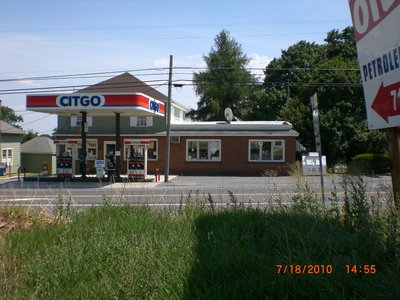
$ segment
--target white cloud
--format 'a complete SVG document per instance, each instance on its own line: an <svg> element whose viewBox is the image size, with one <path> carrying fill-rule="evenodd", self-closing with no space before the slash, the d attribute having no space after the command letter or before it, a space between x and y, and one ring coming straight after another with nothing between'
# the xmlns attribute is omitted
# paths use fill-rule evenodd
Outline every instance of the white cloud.
<svg viewBox="0 0 400 300"><path fill-rule="evenodd" d="M202 68L206 67L206 65L201 54L192 54L181 57L174 56L173 59L173 65L176 67L185 67ZM153 66L159 68L165 68L169 67L169 58L160 58L153 61Z"/></svg>
<svg viewBox="0 0 400 300"><path fill-rule="evenodd" d="M259 79L262 80L264 77L264 72L263 72L268 64L270 63L272 59L267 56L254 53L249 55L250 61L247 67L251 69L252 69L252 73Z"/></svg>
<svg viewBox="0 0 400 300"><path fill-rule="evenodd" d="M203 55L201 54L193 54L185 57L184 57L183 61L191 67L200 68L204 68L206 67L206 63L204 62Z"/></svg>
<svg viewBox="0 0 400 300"><path fill-rule="evenodd" d="M14 106L11 106L9 107L15 111L25 111L26 109L27 108L23 105L18 105Z"/></svg>
<svg viewBox="0 0 400 300"><path fill-rule="evenodd" d="M41 85L37 82L31 79L18 78L18 83L24 86L31 87L36 87Z"/></svg>
<svg viewBox="0 0 400 300"><path fill-rule="evenodd" d="M165 58L162 58L158 59L154 61L153 60L153 65L158 68L164 68L169 67L169 59Z"/></svg>

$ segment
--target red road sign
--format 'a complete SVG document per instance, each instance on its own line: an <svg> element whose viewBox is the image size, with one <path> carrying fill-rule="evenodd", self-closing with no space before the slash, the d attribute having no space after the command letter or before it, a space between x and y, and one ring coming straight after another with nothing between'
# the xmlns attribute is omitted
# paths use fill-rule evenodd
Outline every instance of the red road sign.
<svg viewBox="0 0 400 300"><path fill-rule="evenodd" d="M386 86L382 83L374 100L371 106L372 109L376 112L388 123L389 117L398 116L400 115L400 82L397 83Z"/></svg>

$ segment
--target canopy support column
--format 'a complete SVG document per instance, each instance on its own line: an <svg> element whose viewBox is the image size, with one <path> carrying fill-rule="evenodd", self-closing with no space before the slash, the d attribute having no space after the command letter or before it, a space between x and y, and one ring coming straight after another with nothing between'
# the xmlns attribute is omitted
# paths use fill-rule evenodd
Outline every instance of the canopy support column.
<svg viewBox="0 0 400 300"><path fill-rule="evenodd" d="M121 155L120 138L120 113L115 113L116 119L116 142L115 155L116 161L115 172L115 176L118 178L120 178L120 166L121 158L120 160Z"/></svg>
<svg viewBox="0 0 400 300"><path fill-rule="evenodd" d="M81 133L82 143L81 154L79 158L80 167L80 171L82 178L86 178L86 164L87 150L86 152L87 144L87 138L86 140L88 127L87 124L87 112L81 112Z"/></svg>

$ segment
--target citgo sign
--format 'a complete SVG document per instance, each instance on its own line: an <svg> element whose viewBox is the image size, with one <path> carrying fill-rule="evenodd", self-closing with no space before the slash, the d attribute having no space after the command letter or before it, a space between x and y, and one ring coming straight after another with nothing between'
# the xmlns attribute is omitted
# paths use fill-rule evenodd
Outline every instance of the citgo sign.
<svg viewBox="0 0 400 300"><path fill-rule="evenodd" d="M59 112L65 114L74 114L85 111L86 112L99 115L112 115L116 112L133 115L140 113L140 115L151 115L164 116L165 110L165 104L159 100L153 99L146 95L141 93L76 93L70 94L53 95L49 94L41 95L27 95L27 110L49 113L55 113Z"/></svg>
<svg viewBox="0 0 400 300"><path fill-rule="evenodd" d="M57 106L60 107L78 108L99 107L103 106L105 104L105 100L104 96L100 95L89 95L85 94L85 95L74 94L72 95L61 95L57 96L56 101Z"/></svg>
<svg viewBox="0 0 400 300"><path fill-rule="evenodd" d="M160 110L160 103L159 103L155 100L154 99L150 99L149 102L149 108L150 110L158 113Z"/></svg>

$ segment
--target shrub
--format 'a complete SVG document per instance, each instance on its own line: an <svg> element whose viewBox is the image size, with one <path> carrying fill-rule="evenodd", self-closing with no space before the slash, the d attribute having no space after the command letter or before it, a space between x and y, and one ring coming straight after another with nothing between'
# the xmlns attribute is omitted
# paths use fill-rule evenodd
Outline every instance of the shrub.
<svg viewBox="0 0 400 300"><path fill-rule="evenodd" d="M390 160L387 154L382 154L366 153L364 154L360 154L354 157L350 165L349 169L349 173L356 174L364 174L368 175L373 174L382 174L390 172L390 166L391 168Z"/></svg>

